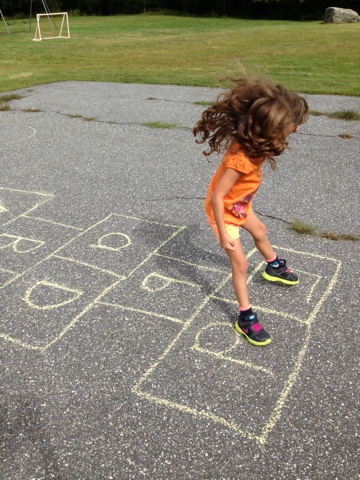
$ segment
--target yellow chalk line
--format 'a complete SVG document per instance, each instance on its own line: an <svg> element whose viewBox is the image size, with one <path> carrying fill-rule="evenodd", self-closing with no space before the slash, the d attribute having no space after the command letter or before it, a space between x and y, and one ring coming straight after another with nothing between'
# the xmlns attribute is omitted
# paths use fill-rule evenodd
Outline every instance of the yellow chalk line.
<svg viewBox="0 0 360 480"><path fill-rule="evenodd" d="M140 397L156 404L163 405L168 408L172 408L199 418L200 417L208 419L225 427L232 430L241 435L251 440L255 440L261 443L261 437L241 429L235 422L229 421L224 418L208 412L190 407L186 405L180 404L158 397L152 395L148 393L139 390L135 387L131 390Z"/></svg>
<svg viewBox="0 0 360 480"><path fill-rule="evenodd" d="M54 194L47 194L45 193L28 191L16 189L11 189L3 187L0 187L0 190L6 191L10 191L20 193L24 193L32 195L42 196L45 197L49 197L37 203L27 211L20 214L16 217L0 225L4 226L9 224L15 221L19 218L26 215L31 212L38 208L39 206L48 201L52 198L54 198Z"/></svg>
<svg viewBox="0 0 360 480"><path fill-rule="evenodd" d="M19 189L15 189L4 187L0 187L0 190L3 190L16 192L21 193L32 194L42 196L48 196L55 197L55 195L53 194L45 193L34 191L28 191Z"/></svg>
<svg viewBox="0 0 360 480"><path fill-rule="evenodd" d="M298 359L285 387L271 415L269 420L262 431L262 435L258 436L246 431L240 429L236 424L216 415L163 399L143 392L140 387L154 371L167 355L177 342L183 333L187 331L193 321L199 314L211 298L217 298L215 294L222 288L231 277L231 274L217 287L211 295L207 296L189 320L185 323L183 328L159 358L132 389L133 393L153 401L197 416L209 418L213 421L221 424L237 432L250 439L256 440L260 443L266 443L269 434L275 426L281 414L282 409L289 394L296 381L302 366L304 358L310 339L310 334L311 326L317 314L337 281L341 266L341 262L333 258L326 257L308 252L299 252L294 250L282 248L283 250L328 260L337 263L337 269L326 291L318 303L309 317L308 322L308 328L304 345L298 355ZM104 289L101 294L82 311L73 320L54 340L44 347L39 347L30 345L1 333L0 337L26 348L44 351L57 341L86 313L91 310L96 303L104 303L99 300L113 288L123 280L121 279ZM113 215L136 219L133 217L127 217L122 215L112 214L101 221L82 232L44 259L19 276L23 275L45 261L91 229L104 222ZM181 231L187 227L180 227L178 231L176 232L155 250L139 265L130 272L129 277L152 256L157 254L157 251ZM24 216L49 199L37 204L27 212L18 217ZM6 223L10 223L16 220L15 218ZM255 249L248 256L250 256L257 250ZM145 221L140 219L135 220Z"/></svg>
<svg viewBox="0 0 360 480"><path fill-rule="evenodd" d="M177 235L187 227L185 226L181 226L183 227L175 227L179 229L176 231L169 237L163 242L153 251L138 265L129 273L127 278L130 278L134 273L137 270L153 256L155 256L159 250L163 247L169 242ZM154 223L156 222L151 222Z"/></svg>
<svg viewBox="0 0 360 480"><path fill-rule="evenodd" d="M264 367L260 366L241 360L231 357L225 355L221 352L214 352L207 349L205 349L196 345L195 345L190 348L195 351L199 351L201 353L207 354L223 360L242 365L248 368L259 371L271 376L275 376L274 372L271 370Z"/></svg>
<svg viewBox="0 0 360 480"><path fill-rule="evenodd" d="M203 417L208 418L215 422L219 423L241 434L245 437L258 440L258 436L242 430L236 424L216 415L206 412L197 410L188 406L167 400L160 397L156 397L141 390L143 384L154 372L157 368L168 355L184 333L189 329L192 323L215 294L231 279L233 273L230 273L215 289L212 294L207 296L192 315L186 322L184 326L164 351L139 380L132 389L132 392L140 397L168 407L180 410L198 417ZM258 250L255 248L247 255L247 259Z"/></svg>
<svg viewBox="0 0 360 480"><path fill-rule="evenodd" d="M203 269L208 271L212 271L222 273L228 273L228 269L224 270L218 269L211 267L204 266L180 259L174 257L156 253L156 257L157 256L171 260L172 260L176 262L195 267L198 269Z"/></svg>
<svg viewBox="0 0 360 480"><path fill-rule="evenodd" d="M108 216L115 216L130 219L139 221L143 223L148 223L163 226L175 228L180 228L182 229L187 227L180 227L177 225L163 223L145 219L139 218L133 216L129 216L120 214L113 213Z"/></svg>
<svg viewBox="0 0 360 480"><path fill-rule="evenodd" d="M98 244L95 245L91 244L88 246L91 248L108 250L117 252L123 249L123 248L127 248L132 243L130 238L128 235L118 232L113 232L106 234L99 238L98 240ZM103 239L115 235L125 237L127 243L118 247L111 247L107 245L104 245L101 243Z"/></svg>
<svg viewBox="0 0 360 480"><path fill-rule="evenodd" d="M117 281L106 288L81 312L69 323L61 333L42 349L42 352L46 350L55 343L63 337L77 322L81 317L92 309L96 304L100 303L101 298L102 298L112 289L125 279L122 278ZM146 260L150 258L154 253L167 243L177 234L186 227L180 227L179 230L169 237L169 238L162 242L158 248L148 256ZM112 214L111 214L105 219L92 227L91 226L88 230L94 227L108 219ZM131 276L133 272L137 270L138 266L128 275L127 279ZM81 236L87 232L81 232L76 238ZM143 261L141 264L145 263Z"/></svg>
<svg viewBox="0 0 360 480"><path fill-rule="evenodd" d="M337 268L324 294L317 304L309 317L307 330L304 344L300 351L294 368L288 379L288 380L277 402L267 423L264 427L262 431L260 443L266 443L269 435L275 426L280 417L283 408L290 392L296 382L299 375L310 340L311 336L311 327L320 309L332 290L338 279L339 273L342 265L341 261L333 259L337 262Z"/></svg>
<svg viewBox="0 0 360 480"><path fill-rule="evenodd" d="M69 257L53 254L52 257L60 259L66 261L78 264L109 275L114 276L121 280L125 280L127 278L124 276L116 273L112 271L107 270L92 264L87 263L82 261L76 260Z"/></svg>
<svg viewBox="0 0 360 480"><path fill-rule="evenodd" d="M285 312L281 312L266 308L256 305L255 304L253 308L264 313L272 315L276 315L282 317L292 320L293 320L301 324L307 325L310 321L307 319L301 319Z"/></svg>
<svg viewBox="0 0 360 480"><path fill-rule="evenodd" d="M198 307L190 318L185 322L183 327L178 334L165 350L158 358L134 387L133 387L136 394L139 389L142 384L153 372L162 361L168 354L172 349L180 338L189 328L195 318L199 315L201 311L210 300L214 294L222 288L232 276L231 272L215 289L211 295L206 296L202 303ZM248 255L249 258L258 249L254 248Z"/></svg>
<svg viewBox="0 0 360 480"><path fill-rule="evenodd" d="M240 338L241 336L236 333L233 326L228 323L220 322L211 322L199 330L197 334L195 340L195 344L191 348L192 350L197 351L201 353L211 355L224 360L245 366L252 369L260 371L274 377L274 372L271 370L261 366L225 355L235 349L241 342ZM214 327L220 327L224 327L231 330L233 335L234 343L229 347L221 351L216 351L210 350L206 348L201 347L199 343L201 335L207 330Z"/></svg>
<svg viewBox="0 0 360 480"><path fill-rule="evenodd" d="M68 304L73 302L73 301L78 299L84 292L80 290L71 288L58 284L54 282L49 282L45 280L37 282L30 287L26 292L23 300L32 308L40 310L51 310ZM40 284L46 287L55 288L71 293L76 295L76 298L72 297L72 298L56 304L46 305L40 306L33 303L30 298L32 293Z"/></svg>
<svg viewBox="0 0 360 480"><path fill-rule="evenodd" d="M167 316L163 314L159 314L154 312L144 310L131 307L129 307L114 303L110 302L98 301L96 303L101 305L108 306L116 308L133 312L145 314L151 316L153 316L171 321L175 323L181 324L185 324L185 320L183 320L173 317Z"/></svg>
<svg viewBox="0 0 360 480"><path fill-rule="evenodd" d="M252 280L253 278L259 270L263 268L264 262L260 262L257 266L248 276L247 280L247 284L249 284Z"/></svg>
<svg viewBox="0 0 360 480"><path fill-rule="evenodd" d="M81 232L77 235L64 244L44 258L32 266L20 273L17 278L24 276L24 275L51 258L52 256L56 256L58 252L59 252L63 249L64 249L77 239L84 235L93 228L97 226L108 219L111 215L100 221L96 224Z"/></svg>
<svg viewBox="0 0 360 480"><path fill-rule="evenodd" d="M171 284L179 284L189 286L193 288L202 289L202 285L200 285L195 283L182 280L179 280L174 278L161 275L156 272L152 272L152 273L148 275L144 279L141 285L143 289L152 293L164 290L165 289ZM167 282L162 285L162 286L156 289L152 289L147 286L147 283L150 277L153 278L159 278Z"/></svg>
<svg viewBox="0 0 360 480"><path fill-rule="evenodd" d="M82 228L76 227L58 222L53 221L53 220L42 218L43 217L30 216L26 214L23 214L22 216L28 219L34 220L42 222L49 223L54 225L63 227L75 230L81 231L85 230Z"/></svg>
<svg viewBox="0 0 360 480"><path fill-rule="evenodd" d="M294 320L302 324L308 324L308 320L304 320L294 316L285 312L281 312L273 310L257 305L253 304L252 306L254 310L257 310L267 314L275 315L283 317L289 319ZM211 298L215 300L230 304L237 305L239 303L235 300L227 299L227 298L214 295L210 294Z"/></svg>
<svg viewBox="0 0 360 480"><path fill-rule="evenodd" d="M331 261L337 264L340 261L332 257L328 257L318 254L310 252L304 252L291 249L287 248L279 247L274 245L273 248L275 249L279 249L297 254L299 254L305 256L310 256L316 258L324 259L330 261Z"/></svg>
<svg viewBox="0 0 360 480"><path fill-rule="evenodd" d="M319 275L316 281L315 281L310 289L308 296L306 298L307 303L309 304L311 299L312 299L313 294L316 287L321 280L323 278L320 276Z"/></svg>
<svg viewBox="0 0 360 480"><path fill-rule="evenodd" d="M5 245L0 245L0 250L3 249L8 248L12 246L13 251L20 254L24 253L28 253L41 247L45 244L45 242L41 240L35 240L30 238L18 236L19 235L13 235L5 233L1 233L0 236L1 237L5 238L16 239ZM30 243L35 243L38 245L36 246L26 250L18 250L17 245L24 240Z"/></svg>
<svg viewBox="0 0 360 480"><path fill-rule="evenodd" d="M140 392L139 388L155 370L160 363L164 360L175 345L183 334L188 330L194 319L198 316L201 311L210 300L210 296L207 296L189 319L185 322L183 327L178 334L165 350L158 358L134 387L135 394L136 393ZM229 274L226 278L215 290L215 291L219 289L231 278L232 274Z"/></svg>
<svg viewBox="0 0 360 480"><path fill-rule="evenodd" d="M39 346L34 346L21 341L17 339L2 333L0 333L0 338L2 338L7 341L15 344L29 350L41 350L44 348Z"/></svg>
<svg viewBox="0 0 360 480"><path fill-rule="evenodd" d="M59 335L54 338L54 339L41 349L42 352L46 350L51 346L58 341L76 324L78 320L92 309L98 301L98 300L115 286L123 280L121 279L112 284L102 291L98 296L98 297L88 304L86 308L82 311L61 331Z"/></svg>
<svg viewBox="0 0 360 480"><path fill-rule="evenodd" d="M14 272L10 272L9 270L9 273L13 273L14 275L14 277L9 279L9 280L2 285L0 285L0 291L3 287L4 288L17 280L21 275L22 274L17 274Z"/></svg>
<svg viewBox="0 0 360 480"><path fill-rule="evenodd" d="M307 321L297 320L308 325L307 333L304 344L298 355L298 359L295 365L294 369L290 375L285 387L282 392L268 421L264 427L261 436L257 436L241 429L234 422L230 422L223 418L207 412L199 411L188 406L180 404L158 397L146 393L141 390L142 384L149 378L159 365L166 357L182 335L187 331L192 322L208 302L212 298L216 298L216 294L226 283L231 278L231 274L216 288L212 294L207 297L194 314L186 323L183 328L163 353L133 388L132 392L142 397L157 403L183 411L199 417L206 417L231 429L247 437L255 440L262 444L266 443L269 435L279 419L287 398L299 375L309 343L311 326L317 314L337 281L341 266L341 262L335 259L321 256L313 253L311 256L330 260L338 264L335 273L330 282L326 291L317 304ZM256 250L255 248L248 256L249 258Z"/></svg>
<svg viewBox="0 0 360 480"><path fill-rule="evenodd" d="M9 273L14 275L17 273L11 270L5 269L1 267L0 266L0 271L7 273Z"/></svg>
<svg viewBox="0 0 360 480"><path fill-rule="evenodd" d="M39 350L43 352L63 337L72 326L85 314L92 309L94 305L114 287L126 278L122 276L120 279L108 287L94 300L67 325L64 330L49 343L42 347L33 346L13 338L5 334L0 334L0 337L28 349ZM53 257L60 257L62 256L56 254L64 249L76 240L87 233L87 232L105 222L113 216L135 219L141 222L144 220L133 217L128 217L116 214L109 214L109 215L95 224L84 230L64 244L52 253L34 265L17 276L16 279L20 278L30 271L49 259ZM178 229L170 238L168 238L143 261L141 265L146 261L176 235L187 227L174 227ZM130 272L129 277L137 270L138 266ZM15 280L15 279L12 279L0 288L2 288ZM104 270L104 272L117 276L116 274ZM88 265L96 270L96 266L92 266ZM150 223L158 223L156 222L147 222ZM66 257L62 257L64 258L70 260ZM102 270L99 267L98 270Z"/></svg>
<svg viewBox="0 0 360 480"><path fill-rule="evenodd" d="M74 241L86 233L90 230L108 219L111 215L109 216L88 228L88 229L81 232L66 243L64 244L52 253L28 269L24 271L15 278L7 282L4 286L9 284L21 277L41 264L49 259L53 256L56 256L57 252L58 252L65 248ZM53 341L44 347L35 347L31 345L24 343L9 336L4 334L0 334L2 338L17 344L25 348L30 349L34 349L44 351L50 346L62 337L67 331L87 310L86 309L78 315L58 337ZM119 282L123 280L119 280Z"/></svg>

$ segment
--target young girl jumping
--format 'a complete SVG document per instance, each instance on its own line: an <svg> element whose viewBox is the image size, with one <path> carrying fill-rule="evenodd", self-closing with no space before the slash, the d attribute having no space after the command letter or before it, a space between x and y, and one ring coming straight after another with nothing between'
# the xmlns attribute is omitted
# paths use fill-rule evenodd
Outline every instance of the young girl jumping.
<svg viewBox="0 0 360 480"><path fill-rule="evenodd" d="M209 143L209 150L203 152L205 156L227 149L226 153L211 182L205 202L205 208L209 222L221 246L226 252L231 262L233 287L240 307L240 313L235 324L236 331L245 336L250 343L257 346L268 345L271 341L270 336L261 325L251 307L247 286L247 276L248 264L240 241L239 226L252 235L255 245L268 263L262 276L268 281L294 285L299 282L299 278L286 267L286 260L278 258L271 245L267 236L266 226L261 222L252 209L252 201L262 181L262 167L265 161L269 161L273 170L276 166L275 157L281 154L288 146L287 137L298 130L308 117L308 106L305 99L266 79L247 76L240 79L232 79L235 87L219 95L215 103L204 111L194 128L193 133L200 136L196 143Z"/></svg>

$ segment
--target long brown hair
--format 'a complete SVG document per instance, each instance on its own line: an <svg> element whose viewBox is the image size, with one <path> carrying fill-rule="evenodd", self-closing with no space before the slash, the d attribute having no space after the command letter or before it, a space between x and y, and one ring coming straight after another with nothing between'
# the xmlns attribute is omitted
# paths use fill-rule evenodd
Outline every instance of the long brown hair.
<svg viewBox="0 0 360 480"><path fill-rule="evenodd" d="M207 157L214 152L220 152L228 147L233 140L237 141L250 158L267 158L270 162L273 169L277 165L273 157L281 154L289 146L286 137L295 127L305 122L308 117L308 105L304 98L267 79L253 76L246 76L240 79L228 78L234 83L234 87L220 94L215 102L203 112L200 119L195 125L193 130L194 136L199 136L196 142L200 144L208 142L210 148L202 153Z"/></svg>

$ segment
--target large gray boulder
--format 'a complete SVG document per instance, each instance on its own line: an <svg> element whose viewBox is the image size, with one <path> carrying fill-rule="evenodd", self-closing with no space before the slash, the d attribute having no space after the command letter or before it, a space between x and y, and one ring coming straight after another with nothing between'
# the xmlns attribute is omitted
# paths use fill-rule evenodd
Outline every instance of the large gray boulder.
<svg viewBox="0 0 360 480"><path fill-rule="evenodd" d="M353 10L349 9L345 9L336 7L330 7L325 10L325 23L351 23L360 22L360 17L358 13Z"/></svg>

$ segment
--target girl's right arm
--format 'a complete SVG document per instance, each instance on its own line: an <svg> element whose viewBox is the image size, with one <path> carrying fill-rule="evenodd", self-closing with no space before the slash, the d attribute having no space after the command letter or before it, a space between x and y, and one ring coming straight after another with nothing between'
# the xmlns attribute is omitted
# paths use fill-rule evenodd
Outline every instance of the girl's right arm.
<svg viewBox="0 0 360 480"><path fill-rule="evenodd" d="M211 198L214 216L215 220L218 230L220 239L220 243L221 247L225 250L229 250L233 251L235 248L235 244L233 239L229 235L226 230L225 226L224 217L224 197L226 196L240 176L240 172L230 168L227 168L224 174L220 180L213 193Z"/></svg>

